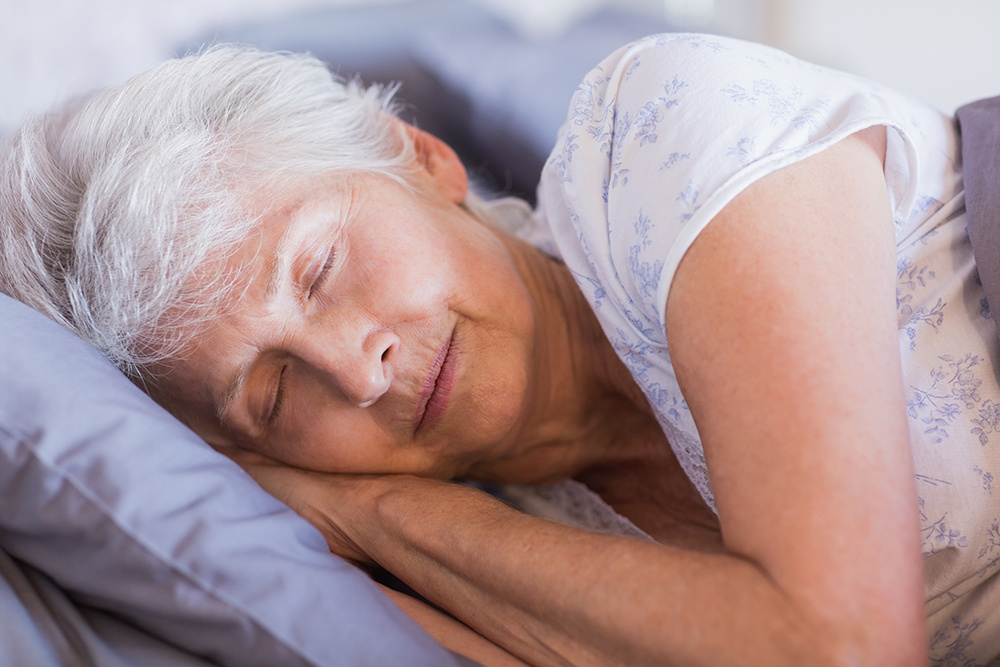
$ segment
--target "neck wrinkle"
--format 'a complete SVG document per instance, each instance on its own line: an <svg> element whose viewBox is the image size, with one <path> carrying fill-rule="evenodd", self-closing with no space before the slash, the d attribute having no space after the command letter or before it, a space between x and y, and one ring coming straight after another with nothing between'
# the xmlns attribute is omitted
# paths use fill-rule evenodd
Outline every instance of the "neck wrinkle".
<svg viewBox="0 0 1000 667"><path fill-rule="evenodd" d="M533 392L535 404L519 436L521 442L512 458L489 464L491 481L526 483L545 483L574 476L582 471L603 464L635 458L640 453L628 451L637 427L654 418L645 397L607 339L588 302L565 266L517 239L503 238L532 299L535 316L535 360L537 382Z"/></svg>

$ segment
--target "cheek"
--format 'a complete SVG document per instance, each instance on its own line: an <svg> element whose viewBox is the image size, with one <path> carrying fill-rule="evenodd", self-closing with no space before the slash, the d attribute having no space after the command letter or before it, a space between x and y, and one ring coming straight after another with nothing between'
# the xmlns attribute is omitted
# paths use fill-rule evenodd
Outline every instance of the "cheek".
<svg viewBox="0 0 1000 667"><path fill-rule="evenodd" d="M472 323L465 330L460 342L464 367L456 385L461 390L460 399L452 402L458 409L452 417L452 431L448 434L454 448L451 452L472 463L491 458L497 450L504 451L513 441L521 430L528 415L533 393L532 387L531 340L525 331L514 331L494 325Z"/></svg>
<svg viewBox="0 0 1000 667"><path fill-rule="evenodd" d="M309 408L293 408L289 405L285 427L279 430L263 447L266 455L288 464L311 470L335 473L375 473L388 450L385 436L373 422L370 415L358 410L332 409L317 406Z"/></svg>
<svg viewBox="0 0 1000 667"><path fill-rule="evenodd" d="M158 379L155 383L147 382L145 388L152 399L215 448L231 447L235 444L233 439L222 426L214 409L215 402L205 380L213 373L220 372L208 360L204 361L193 354L192 363L176 363L168 367L153 369L152 377Z"/></svg>
<svg viewBox="0 0 1000 667"><path fill-rule="evenodd" d="M303 372L294 388L289 387L289 397L279 419L280 424L266 442L259 444L262 453L284 463L319 472L364 474L408 472L399 468L402 451L400 434L390 432L394 405L389 403L361 409L347 403L319 379Z"/></svg>
<svg viewBox="0 0 1000 667"><path fill-rule="evenodd" d="M424 317L454 300L456 292L464 282L463 276L456 268L453 254L443 240L429 238L407 244L404 239L384 244L375 244L365 251L366 257L358 260L360 282L357 293L362 294L374 312L401 321Z"/></svg>

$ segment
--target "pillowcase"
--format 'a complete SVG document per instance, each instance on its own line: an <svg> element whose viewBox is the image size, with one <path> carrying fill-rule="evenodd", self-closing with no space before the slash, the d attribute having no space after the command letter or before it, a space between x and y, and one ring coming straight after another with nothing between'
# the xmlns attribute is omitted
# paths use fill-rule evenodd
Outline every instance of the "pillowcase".
<svg viewBox="0 0 1000 667"><path fill-rule="evenodd" d="M134 386L92 346L25 305L0 294L0 526L0 548L48 575L79 603L103 610L192 653L226 665L456 665L455 659L412 622L359 570L330 554L319 532L261 489L238 466L216 452Z"/></svg>

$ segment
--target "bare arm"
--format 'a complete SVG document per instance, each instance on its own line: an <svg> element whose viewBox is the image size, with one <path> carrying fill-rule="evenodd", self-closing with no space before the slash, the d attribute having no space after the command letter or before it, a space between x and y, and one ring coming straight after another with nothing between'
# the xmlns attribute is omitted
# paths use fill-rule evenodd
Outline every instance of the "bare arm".
<svg viewBox="0 0 1000 667"><path fill-rule="evenodd" d="M856 137L755 184L723 211L696 241L678 270L666 319L672 355L704 441L718 501L727 554L708 554L583 532L520 514L465 487L407 477L342 480L307 475L285 499L323 529L335 551L376 561L463 622L532 664L612 665L711 664L716 665L923 664L924 656L922 576L917 519L892 302L893 243L879 158L868 138Z"/></svg>
<svg viewBox="0 0 1000 667"><path fill-rule="evenodd" d="M924 662L923 587L916 494L906 421L894 298L895 248L882 171L884 130L877 128L851 137L826 152L753 186L706 229L683 261L674 284L666 320L671 353L706 449L727 549L757 566L803 617L838 630L845 645L880 664L918 664Z"/></svg>
<svg viewBox="0 0 1000 667"><path fill-rule="evenodd" d="M820 155L774 175L749 189L706 229L685 258L674 284L666 320L672 356L705 446L728 551L754 563L802 616L842 633L843 646L883 664L921 663L924 658L923 595L917 503L907 427L895 308L895 243L882 170L885 130L876 127L844 141Z"/></svg>
<svg viewBox="0 0 1000 667"><path fill-rule="evenodd" d="M397 606L421 626L430 635L441 644L452 651L469 658L486 667L526 667L526 663L518 659L500 647L486 639L455 619L415 598L380 584L380 588Z"/></svg>

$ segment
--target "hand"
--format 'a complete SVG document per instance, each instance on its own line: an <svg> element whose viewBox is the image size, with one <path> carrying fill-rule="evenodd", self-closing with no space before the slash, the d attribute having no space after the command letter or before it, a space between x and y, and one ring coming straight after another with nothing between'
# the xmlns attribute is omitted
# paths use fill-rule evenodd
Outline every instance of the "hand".
<svg viewBox="0 0 1000 667"><path fill-rule="evenodd" d="M375 476L348 475L316 472L297 468L256 453L236 448L227 448L219 450L241 466L262 488L295 511L319 529L326 539L331 552L360 565L369 565L375 563L364 547L364 530L374 527L374 514L371 510L380 485L380 478Z"/></svg>

